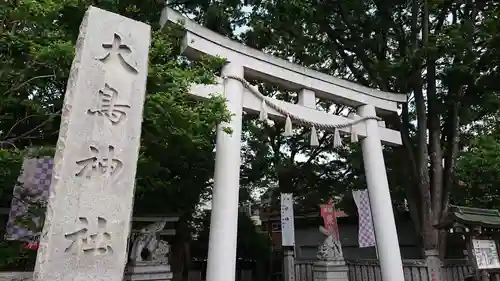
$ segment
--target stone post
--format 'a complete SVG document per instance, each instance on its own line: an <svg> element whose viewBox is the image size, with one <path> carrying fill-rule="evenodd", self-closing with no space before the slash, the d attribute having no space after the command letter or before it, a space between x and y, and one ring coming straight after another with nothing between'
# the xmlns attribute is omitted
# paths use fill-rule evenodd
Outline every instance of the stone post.
<svg viewBox="0 0 500 281"><path fill-rule="evenodd" d="M148 52L150 41L150 26L94 7L90 7L84 16L76 46L76 53L71 69L63 105L61 123L54 159L54 168L44 226L41 237L34 274L34 281L122 281L127 260L127 246L134 195L134 185L140 140L142 116L147 73Z"/></svg>
<svg viewBox="0 0 500 281"><path fill-rule="evenodd" d="M295 260L293 247L284 247L284 257L283 264L284 280L287 281L295 281Z"/></svg>
<svg viewBox="0 0 500 281"><path fill-rule="evenodd" d="M404 276L396 226L389 189L381 142L379 134L379 128L377 120L366 120L366 131L367 137L361 140L363 158L372 215L382 276L382 280L400 281L404 281ZM370 105L366 105L358 107L358 113L361 117L376 116L375 106Z"/></svg>
<svg viewBox="0 0 500 281"><path fill-rule="evenodd" d="M441 281L442 279L441 268L442 270L442 264L437 250L426 250L424 254L425 254L425 259L428 270L429 280L432 281Z"/></svg>

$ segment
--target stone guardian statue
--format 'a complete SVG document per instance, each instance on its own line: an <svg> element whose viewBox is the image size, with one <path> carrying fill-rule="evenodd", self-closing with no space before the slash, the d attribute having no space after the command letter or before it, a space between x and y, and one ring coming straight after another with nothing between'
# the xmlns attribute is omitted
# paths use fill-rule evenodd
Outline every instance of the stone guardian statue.
<svg viewBox="0 0 500 281"><path fill-rule="evenodd" d="M317 258L322 261L326 261L343 260L342 248L339 240L337 240L331 230L327 230L322 226L319 227L320 232L326 236L324 242L318 247Z"/></svg>
<svg viewBox="0 0 500 281"><path fill-rule="evenodd" d="M138 236L134 239L131 250L130 255L130 261L134 263L148 262L157 263L168 263L167 255L170 249L168 242L160 240L159 237L159 232L164 229L167 221L162 221L151 224L145 227L140 230Z"/></svg>

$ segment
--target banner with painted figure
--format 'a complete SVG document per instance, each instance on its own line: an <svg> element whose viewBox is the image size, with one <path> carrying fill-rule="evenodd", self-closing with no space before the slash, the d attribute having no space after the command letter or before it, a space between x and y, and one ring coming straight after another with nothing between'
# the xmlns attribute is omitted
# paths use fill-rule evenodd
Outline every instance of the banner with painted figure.
<svg viewBox="0 0 500 281"><path fill-rule="evenodd" d="M6 230L5 239L8 240L27 241L25 248L33 249L37 249L38 245L38 241L45 214L45 209L51 183L53 166L53 157L42 157L40 158L28 158L24 159L17 185L13 188L13 193Z"/></svg>
<svg viewBox="0 0 500 281"><path fill-rule="evenodd" d="M339 240L339 233L336 214L335 207L335 206L332 200L331 200L326 204L321 204L320 207L320 213L323 218L324 222L324 227L328 232L329 233L333 235L335 239Z"/></svg>
<svg viewBox="0 0 500 281"><path fill-rule="evenodd" d="M371 211L369 195L368 190L354 190L352 193L357 207L359 219L358 232L358 243L360 248L371 247L376 246L376 241L373 223Z"/></svg>

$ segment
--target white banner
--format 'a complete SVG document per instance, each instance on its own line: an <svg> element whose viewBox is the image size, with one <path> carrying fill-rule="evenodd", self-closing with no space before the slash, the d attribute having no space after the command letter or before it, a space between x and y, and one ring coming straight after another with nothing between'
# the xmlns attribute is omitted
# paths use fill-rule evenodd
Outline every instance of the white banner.
<svg viewBox="0 0 500 281"><path fill-rule="evenodd" d="M282 242L282 246L295 246L294 228L294 224L293 201L293 193L281 193L281 224Z"/></svg>

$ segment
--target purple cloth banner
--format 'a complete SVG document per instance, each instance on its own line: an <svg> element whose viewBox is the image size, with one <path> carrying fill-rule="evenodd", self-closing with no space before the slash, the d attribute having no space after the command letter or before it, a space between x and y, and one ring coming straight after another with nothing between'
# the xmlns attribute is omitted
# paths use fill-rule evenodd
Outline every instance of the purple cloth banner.
<svg viewBox="0 0 500 281"><path fill-rule="evenodd" d="M358 233L358 242L360 248L371 247L376 246L376 241L373 224L370 203L369 195L367 189L363 190L353 190L353 197L357 206L358 214L359 218Z"/></svg>
<svg viewBox="0 0 500 281"><path fill-rule="evenodd" d="M31 219L35 224L41 227L41 218L29 212L29 206L46 205L49 193L49 189L51 184L53 165L53 157L44 157L38 158L24 159L20 175L18 179L18 183L14 188L6 231L5 240L33 241L39 234L27 228L20 221L23 217Z"/></svg>

